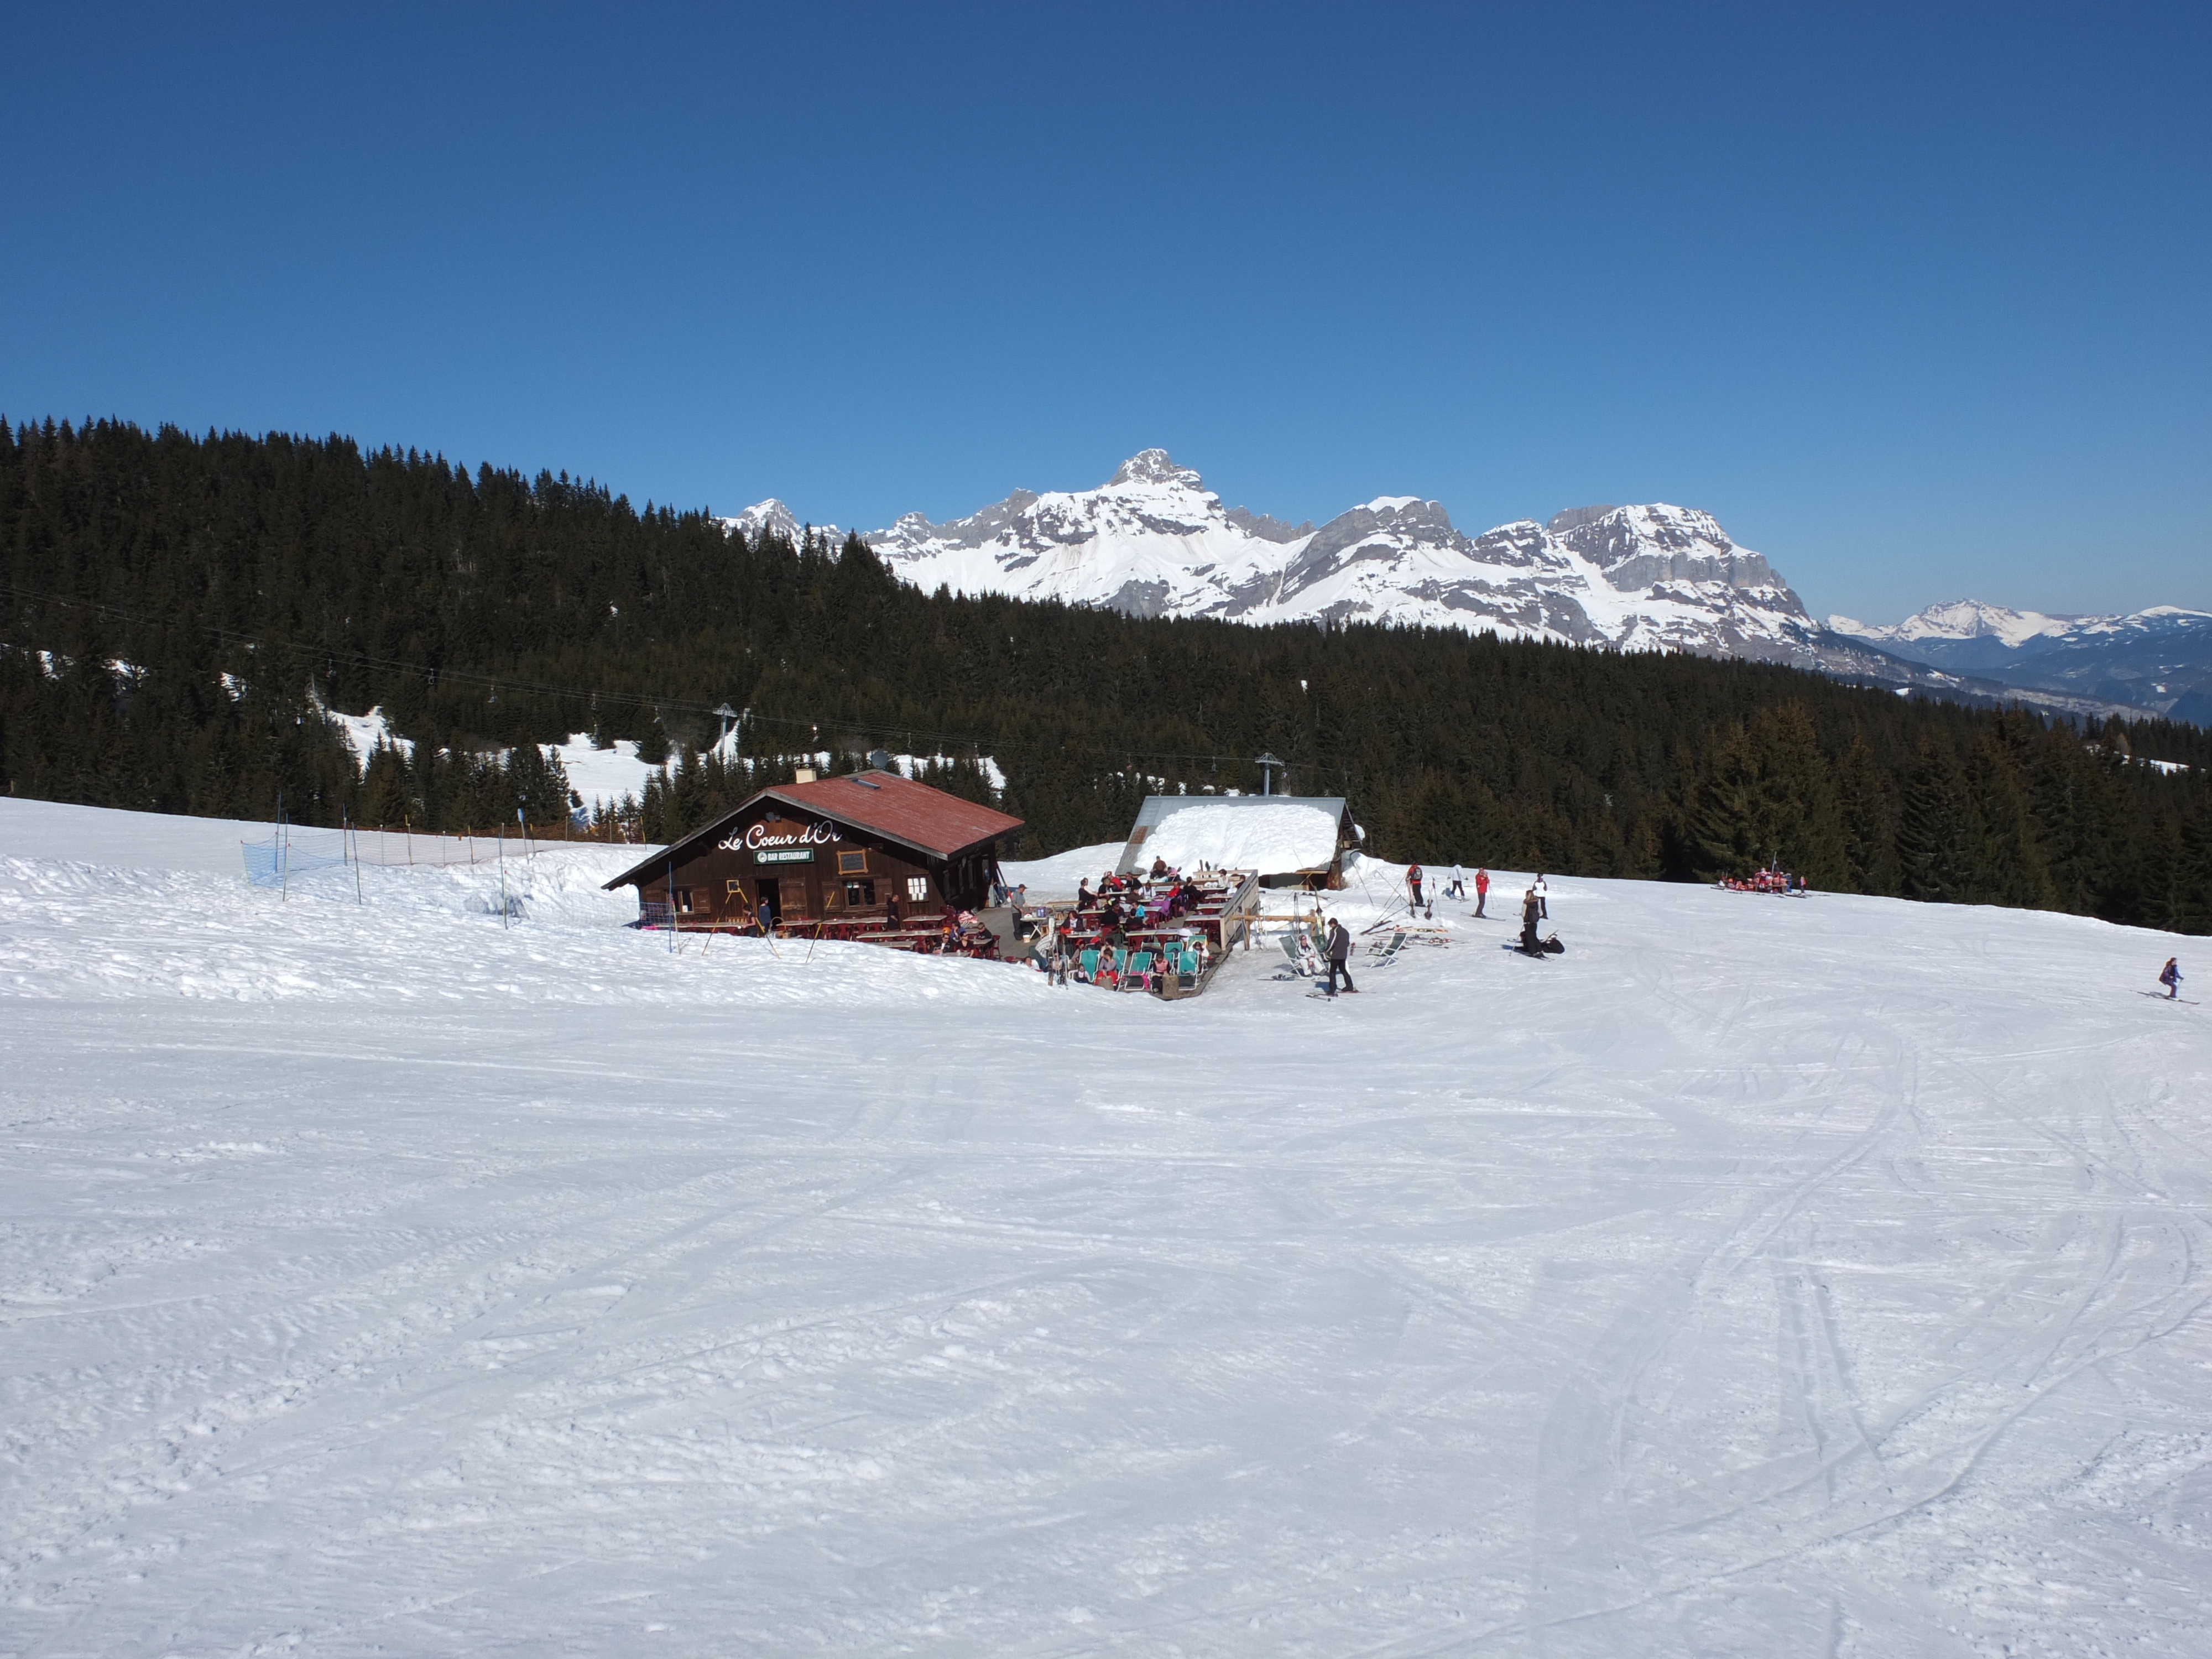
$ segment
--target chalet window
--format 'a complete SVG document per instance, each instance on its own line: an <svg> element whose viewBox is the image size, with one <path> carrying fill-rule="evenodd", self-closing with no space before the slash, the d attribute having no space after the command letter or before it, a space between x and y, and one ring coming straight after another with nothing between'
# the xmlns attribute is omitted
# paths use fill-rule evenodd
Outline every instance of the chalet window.
<svg viewBox="0 0 2212 1659"><path fill-rule="evenodd" d="M848 882L844 884L844 902L848 907L857 908L873 905L876 902L876 884L872 880Z"/></svg>
<svg viewBox="0 0 2212 1659"><path fill-rule="evenodd" d="M842 851L837 854L837 872L842 877L860 877L867 874L867 856L865 850L856 851Z"/></svg>
<svg viewBox="0 0 2212 1659"><path fill-rule="evenodd" d="M691 913L694 908L694 890L688 888L678 888L677 891L677 901L678 912L685 914Z"/></svg>
<svg viewBox="0 0 2212 1659"><path fill-rule="evenodd" d="M926 902L928 892L928 884L927 877L917 876L909 878L907 884L909 902Z"/></svg>

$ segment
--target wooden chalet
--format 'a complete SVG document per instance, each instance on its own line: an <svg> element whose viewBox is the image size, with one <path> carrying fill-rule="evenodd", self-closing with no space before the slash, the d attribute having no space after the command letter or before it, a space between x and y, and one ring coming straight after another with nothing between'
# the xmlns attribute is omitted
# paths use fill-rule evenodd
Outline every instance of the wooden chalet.
<svg viewBox="0 0 2212 1659"><path fill-rule="evenodd" d="M763 788L726 815L647 858L605 885L636 887L642 916L664 915L683 929L743 927L759 918L779 925L843 924L856 929L880 924L894 898L902 918L936 918L947 911L982 907L997 870L1000 847L1024 827L1023 821L890 772L872 771Z"/></svg>

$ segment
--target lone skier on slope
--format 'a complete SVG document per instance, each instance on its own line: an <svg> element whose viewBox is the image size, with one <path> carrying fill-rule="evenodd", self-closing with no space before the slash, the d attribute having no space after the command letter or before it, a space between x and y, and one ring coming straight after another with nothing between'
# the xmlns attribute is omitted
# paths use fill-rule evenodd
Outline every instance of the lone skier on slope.
<svg viewBox="0 0 2212 1659"><path fill-rule="evenodd" d="M1327 947L1329 976L1327 995L1333 1000L1337 994L1337 980L1340 975L1346 993L1358 994L1348 969L1348 961L1352 944L1352 937L1338 918L1333 917L1329 920Z"/></svg>
<svg viewBox="0 0 2212 1659"><path fill-rule="evenodd" d="M2170 957L2159 975L2159 981L2167 988L2167 1000L2176 1000L2178 996L2178 987L2183 977L2178 967L2178 957Z"/></svg>
<svg viewBox="0 0 2212 1659"><path fill-rule="evenodd" d="M1532 890L1537 900L1540 917L1548 921L1548 887L1542 872L1537 873Z"/></svg>
<svg viewBox="0 0 2212 1659"><path fill-rule="evenodd" d="M1475 879L1477 909L1474 915L1477 919L1484 919L1484 912L1486 897L1491 884L1486 867L1479 867Z"/></svg>
<svg viewBox="0 0 2212 1659"><path fill-rule="evenodd" d="M1450 880L1444 895L1447 898L1456 898L1463 901L1465 896L1465 873L1462 866L1455 862L1452 868Z"/></svg>

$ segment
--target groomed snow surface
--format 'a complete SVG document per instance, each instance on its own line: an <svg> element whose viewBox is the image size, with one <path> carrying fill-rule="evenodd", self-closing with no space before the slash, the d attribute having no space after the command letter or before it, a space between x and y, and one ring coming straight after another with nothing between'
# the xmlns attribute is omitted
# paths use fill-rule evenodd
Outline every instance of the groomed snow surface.
<svg viewBox="0 0 2212 1659"><path fill-rule="evenodd" d="M963 961L640 934L598 885L633 849L561 848L508 870L529 914L502 928L486 866L320 875L283 899L207 854L235 830L1 801L0 1652L13 1655L457 1654L2203 1655L2212 1627L2212 1042L2202 1009L2144 995L2175 951L2199 988L2198 943L2051 915L1553 879L1563 958L1527 961L1453 902L1449 949L1413 946L1332 1005L1240 953L1204 998L1169 1005ZM1396 873L1367 864L1341 908L1358 928Z"/></svg>

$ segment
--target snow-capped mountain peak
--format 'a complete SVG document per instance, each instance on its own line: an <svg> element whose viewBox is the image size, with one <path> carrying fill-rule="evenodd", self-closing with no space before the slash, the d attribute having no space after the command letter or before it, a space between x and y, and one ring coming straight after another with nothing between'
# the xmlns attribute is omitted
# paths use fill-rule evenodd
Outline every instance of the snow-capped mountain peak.
<svg viewBox="0 0 2212 1659"><path fill-rule="evenodd" d="M772 497L744 508L737 514L720 520L726 530L744 534L749 541L768 532L796 544L803 538L804 526L789 507L781 500ZM841 533L835 525L817 525L813 526L818 538L836 540Z"/></svg>
<svg viewBox="0 0 2212 1659"><path fill-rule="evenodd" d="M1105 489L1135 483L1161 483L1203 493L1202 479L1195 471L1176 465L1164 449L1150 447L1125 460L1109 480Z"/></svg>
<svg viewBox="0 0 2212 1659"><path fill-rule="evenodd" d="M1091 490L1036 492L1023 489L963 519L939 524L915 512L867 538L894 571L927 589L943 584L961 592L995 592L1112 608L1139 615L1203 614L1224 588L1249 583L1299 547L1310 534L1243 509L1227 512L1194 470L1177 465L1165 451L1153 447L1125 460L1105 483Z"/></svg>
<svg viewBox="0 0 2212 1659"><path fill-rule="evenodd" d="M1897 656L1948 671L2000 679L2003 684L2165 714L2170 718L2212 724L2212 614L2165 605L2125 615L2064 615L2014 610L1967 599L1932 605L1896 624L1874 627L1839 615L1829 619L1833 633L1868 641Z"/></svg>
<svg viewBox="0 0 2212 1659"><path fill-rule="evenodd" d="M1322 619L1407 623L1640 648L1676 648L1811 661L1818 628L1761 556L1736 546L1710 514L1663 503L1571 509L1546 524L1521 520L1471 538L1457 530L1442 503L1414 495L1377 495L1317 528L1224 506L1198 473L1155 447L1130 457L1097 489L1042 493L1023 489L967 517L939 525L913 513L867 538L894 570L919 585L1103 605L1140 615L1218 616L1256 623Z"/></svg>
<svg viewBox="0 0 2212 1659"><path fill-rule="evenodd" d="M2148 708L2192 720L2212 718L2212 615L2165 607L2126 617L2063 617L1955 600L1886 628L1837 617L1818 623L1764 555L1737 544L1711 512L1671 503L1595 504L1504 524L1471 537L1456 528L1442 502L1413 495L1376 495L1316 527L1224 504L1197 472L1156 447L1130 455L1096 489L1013 491L999 501L942 524L915 511L865 538L892 571L914 585L1110 608L1140 616L1214 617L1258 624L1323 621L1413 624L1626 649L1660 649L1765 660L1991 702L2013 687L2033 687L2046 706L2081 713ZM769 499L724 522L750 536L771 532L798 540L803 526L784 502Z"/></svg>
<svg viewBox="0 0 2212 1659"><path fill-rule="evenodd" d="M1902 644L1933 640L1995 639L2009 647L2018 647L2034 638L2062 635L2097 622L2119 620L2055 615L2013 610L1967 599L1933 605L1898 624L1874 627L1839 615L1830 617L1829 624L1835 631L1866 639Z"/></svg>

